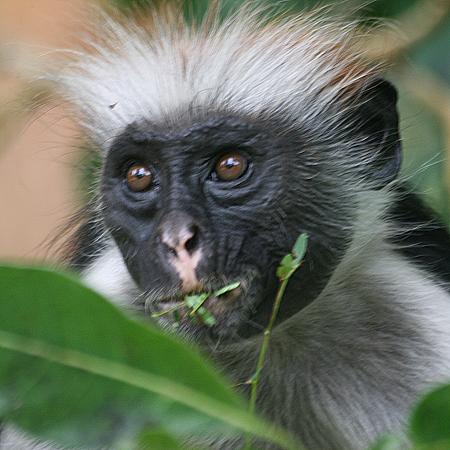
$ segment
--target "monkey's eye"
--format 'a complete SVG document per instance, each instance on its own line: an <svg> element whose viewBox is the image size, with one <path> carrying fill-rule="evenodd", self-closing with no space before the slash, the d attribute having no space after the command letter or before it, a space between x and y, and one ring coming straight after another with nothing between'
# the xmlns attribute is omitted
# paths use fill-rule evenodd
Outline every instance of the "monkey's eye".
<svg viewBox="0 0 450 450"><path fill-rule="evenodd" d="M141 192L147 190L151 186L153 179L152 173L147 165L140 163L135 163L129 167L126 173L126 182L129 189L134 192Z"/></svg>
<svg viewBox="0 0 450 450"><path fill-rule="evenodd" d="M222 181L232 181L237 179L242 176L245 172L248 166L248 162L246 158L240 154L236 152L232 152L224 155L216 162L215 169L215 176Z"/></svg>

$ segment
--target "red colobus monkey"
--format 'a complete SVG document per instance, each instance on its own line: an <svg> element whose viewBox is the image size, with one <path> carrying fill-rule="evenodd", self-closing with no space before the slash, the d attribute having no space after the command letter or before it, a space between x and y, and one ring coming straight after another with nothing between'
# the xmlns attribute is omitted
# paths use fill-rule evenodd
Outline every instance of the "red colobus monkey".
<svg viewBox="0 0 450 450"><path fill-rule="evenodd" d="M88 283L126 308L160 311L190 292L215 289L236 280L241 287L226 298L212 298L208 306L218 322L211 328L183 320L179 329L184 338L195 340L236 382L248 379L255 369L262 328L267 322L277 285L276 266L301 232L309 233L309 246L305 262L290 281L271 342L260 385L258 412L292 432L311 450L363 450L384 433L402 433L410 407L426 388L450 378L450 237L445 228L398 177L401 155L395 88L356 51L353 26L327 20L319 12L267 20L263 13L247 7L221 22L210 17L198 26L185 24L176 11L155 12L146 26L104 19L100 41L91 42L87 51L72 52L68 65L53 77L90 139L101 150L103 163L95 199L84 209L82 223L73 242L70 263ZM7 429L0 441L0 449L51 449L51 444L37 443ZM214 449L241 449L240 441L218 440L209 444ZM171 319L161 318L161 325L171 329ZM273 448L262 442L258 448Z"/></svg>

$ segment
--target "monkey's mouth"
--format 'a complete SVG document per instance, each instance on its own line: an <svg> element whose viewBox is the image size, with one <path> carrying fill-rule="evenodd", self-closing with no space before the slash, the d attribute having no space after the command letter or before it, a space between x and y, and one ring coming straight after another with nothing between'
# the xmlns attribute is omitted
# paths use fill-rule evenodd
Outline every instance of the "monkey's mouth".
<svg viewBox="0 0 450 450"><path fill-rule="evenodd" d="M167 319L176 324L180 322L184 324L190 322L195 325L203 325L208 327L212 327L235 308L237 303L243 292L241 282L236 282L227 286L205 292L195 290L185 293L178 293L175 295L164 297L152 302L151 316L156 319Z"/></svg>

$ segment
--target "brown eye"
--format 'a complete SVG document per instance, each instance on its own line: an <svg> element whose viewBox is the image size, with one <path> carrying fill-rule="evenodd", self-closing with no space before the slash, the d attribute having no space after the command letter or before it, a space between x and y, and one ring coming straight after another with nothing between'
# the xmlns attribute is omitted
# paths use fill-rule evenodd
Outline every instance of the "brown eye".
<svg viewBox="0 0 450 450"><path fill-rule="evenodd" d="M246 159L241 154L237 153L228 153L221 157L216 164L215 168L215 172L218 178L223 181L231 181L237 179L245 173L248 164Z"/></svg>
<svg viewBox="0 0 450 450"><path fill-rule="evenodd" d="M129 167L126 174L126 178L127 184L130 190L134 192L139 192L144 191L149 188L152 183L153 179L152 174L148 166L141 164L134 164Z"/></svg>

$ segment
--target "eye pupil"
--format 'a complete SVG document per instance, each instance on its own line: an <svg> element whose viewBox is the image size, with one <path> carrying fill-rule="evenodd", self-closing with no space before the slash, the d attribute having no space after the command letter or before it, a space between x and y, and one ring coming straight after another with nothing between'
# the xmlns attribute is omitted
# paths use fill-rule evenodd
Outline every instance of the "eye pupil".
<svg viewBox="0 0 450 450"><path fill-rule="evenodd" d="M241 154L237 153L230 153L221 157L216 164L215 171L218 178L223 181L231 181L237 179L245 173L247 166L247 161Z"/></svg>
<svg viewBox="0 0 450 450"><path fill-rule="evenodd" d="M126 176L126 181L129 189L135 192L139 192L144 191L149 188L152 183L153 179L152 174L148 166L144 164L134 164L128 168Z"/></svg>

